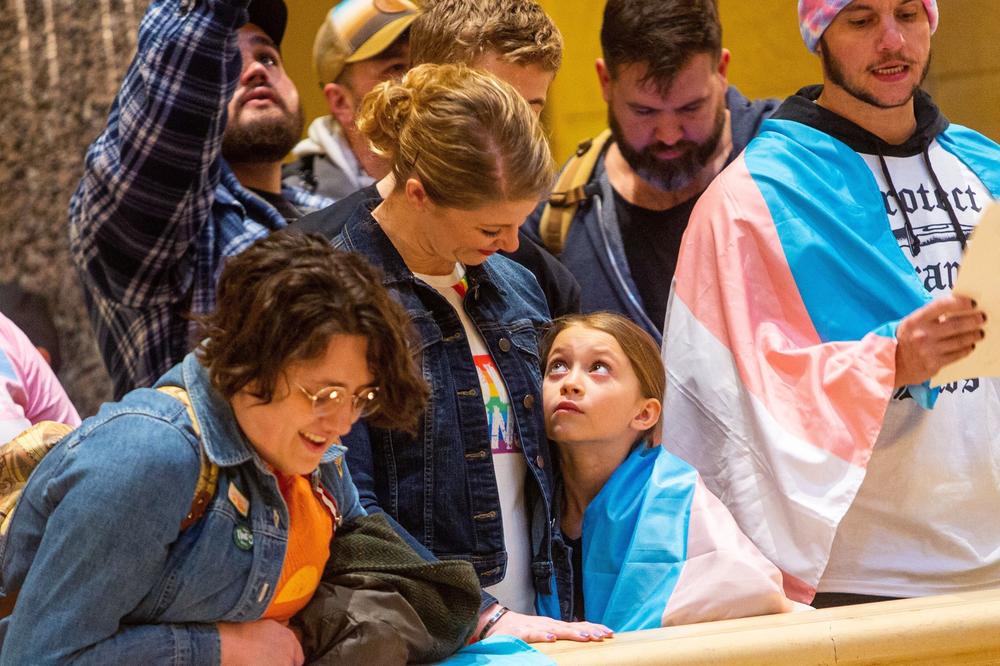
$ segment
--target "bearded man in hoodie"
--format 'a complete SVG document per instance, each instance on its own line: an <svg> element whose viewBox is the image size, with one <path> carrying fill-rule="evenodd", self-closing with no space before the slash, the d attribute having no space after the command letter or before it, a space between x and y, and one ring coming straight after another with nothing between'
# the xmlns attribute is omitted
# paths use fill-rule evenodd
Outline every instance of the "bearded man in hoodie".
<svg viewBox="0 0 1000 666"><path fill-rule="evenodd" d="M699 468L711 490L724 499L746 533L784 571L786 592L792 599L823 606L985 589L1000 584L1000 528L994 516L1000 497L999 380L975 377L939 388L928 383L940 368L969 354L987 334L986 315L976 303L951 291L965 245L984 208L1000 196L1000 147L982 135L949 122L920 87L929 66L931 36L938 24L937 0L799 0L802 37L823 62L823 85L804 88L783 103L742 155L705 192L692 215L679 260L665 327L664 357L669 370L665 417L667 446Z"/></svg>

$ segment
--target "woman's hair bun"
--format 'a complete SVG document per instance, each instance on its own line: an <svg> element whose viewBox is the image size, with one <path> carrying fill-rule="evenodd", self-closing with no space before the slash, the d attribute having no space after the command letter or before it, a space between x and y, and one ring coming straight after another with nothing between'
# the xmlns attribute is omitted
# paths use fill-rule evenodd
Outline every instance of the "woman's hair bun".
<svg viewBox="0 0 1000 666"><path fill-rule="evenodd" d="M404 127L413 109L413 90L396 81L386 81L377 85L364 99L357 121L358 130L367 137L374 151L381 156L390 157L394 154Z"/></svg>

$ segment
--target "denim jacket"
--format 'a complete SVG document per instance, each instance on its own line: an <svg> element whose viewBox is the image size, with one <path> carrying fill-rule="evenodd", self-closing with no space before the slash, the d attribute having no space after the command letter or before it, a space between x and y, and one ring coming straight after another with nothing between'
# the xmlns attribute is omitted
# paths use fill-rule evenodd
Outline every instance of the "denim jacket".
<svg viewBox="0 0 1000 666"><path fill-rule="evenodd" d="M14 614L0 622L0 664L96 663L215 664L220 661L220 643L215 623L259 620L271 601L283 564L287 540L288 512L275 480L239 429L229 403L209 385L207 373L191 353L164 377L158 383L186 387L198 418L206 454L219 468L218 491L201 519L182 533L179 524L189 509L200 468L199 444L184 406L174 398L152 389L136 389L118 403L109 403L56 446L37 466L17 507L8 534L0 542L0 588L5 595L20 589ZM316 478L334 497L345 522L365 514L344 464L342 448L336 446L326 453ZM237 492L249 501L241 513Z"/></svg>
<svg viewBox="0 0 1000 666"><path fill-rule="evenodd" d="M483 588L497 583L505 577L506 554L486 416L477 373L461 321L449 302L432 287L415 277L369 212L379 202L375 198L360 205L333 244L358 253L383 270L383 284L408 312L416 334L412 349L432 393L417 436L371 427L360 421L343 441L348 448L347 457L365 509L386 512L439 559L464 559L473 564ZM467 266L469 289L465 302L467 313L480 332L500 372L510 397L518 438L526 458L528 473L526 488L531 533L532 571L537 594L551 595L554 578L552 551L553 516L551 509L552 470L542 411L538 331L549 319L544 298L532 274L515 262L495 254L480 266ZM484 606L495 601L484 592Z"/></svg>

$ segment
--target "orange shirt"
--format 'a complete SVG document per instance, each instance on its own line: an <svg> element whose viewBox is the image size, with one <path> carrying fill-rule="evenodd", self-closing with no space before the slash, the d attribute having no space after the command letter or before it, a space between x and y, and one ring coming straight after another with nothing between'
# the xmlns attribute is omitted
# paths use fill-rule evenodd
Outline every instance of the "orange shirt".
<svg viewBox="0 0 1000 666"><path fill-rule="evenodd" d="M284 562L275 593L263 617L285 622L307 605L319 585L330 551L330 543L334 534L334 525L332 513L313 489L310 479L305 476L286 476L276 473L280 490L288 508L289 520L288 542Z"/></svg>

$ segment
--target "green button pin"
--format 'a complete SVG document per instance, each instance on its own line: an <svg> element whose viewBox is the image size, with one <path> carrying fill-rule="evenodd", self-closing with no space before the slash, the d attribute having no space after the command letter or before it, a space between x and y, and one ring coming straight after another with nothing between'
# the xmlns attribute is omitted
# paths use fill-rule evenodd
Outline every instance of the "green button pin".
<svg viewBox="0 0 1000 666"><path fill-rule="evenodd" d="M233 534L233 539L236 546L241 550L248 551L252 549L253 545L253 535L251 529L245 525L240 524L235 527Z"/></svg>

